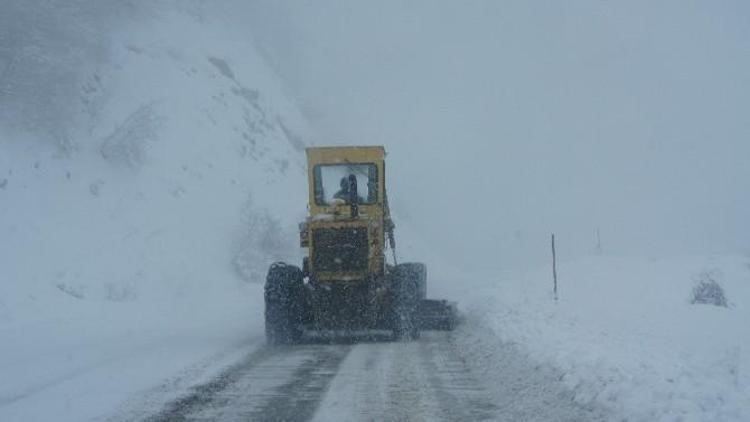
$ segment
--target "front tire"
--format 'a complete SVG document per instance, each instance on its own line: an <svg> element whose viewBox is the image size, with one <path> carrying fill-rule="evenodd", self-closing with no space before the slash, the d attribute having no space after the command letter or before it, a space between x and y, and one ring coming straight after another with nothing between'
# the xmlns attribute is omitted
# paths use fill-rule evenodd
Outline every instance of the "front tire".
<svg viewBox="0 0 750 422"><path fill-rule="evenodd" d="M301 326L304 316L305 303L303 279L302 271L298 267L279 262L271 265L267 276L264 290L265 308L265 331L267 343L273 345L294 344L300 342L303 332Z"/></svg>

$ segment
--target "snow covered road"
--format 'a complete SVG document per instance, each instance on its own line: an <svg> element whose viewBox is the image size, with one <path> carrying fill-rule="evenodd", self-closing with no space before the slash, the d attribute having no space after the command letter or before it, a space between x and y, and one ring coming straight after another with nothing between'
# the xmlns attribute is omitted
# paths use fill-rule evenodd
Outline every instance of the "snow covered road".
<svg viewBox="0 0 750 422"><path fill-rule="evenodd" d="M748 326L749 268L745 256L706 260L644 262L603 257L561 265L567 281L557 304L549 297L547 271L494 278L480 273L469 278L489 281L470 291L446 280L460 279L458 272L438 271L433 295L459 299L465 321L452 333L426 332L419 341L408 343L354 339L272 348L264 346L261 285L249 285L233 290L186 292L184 297L152 297L130 302L78 300L54 289L46 296L41 291L15 303L5 299L14 318L0 328L0 421L100 421L113 422L183 420L492 420L532 421L613 420L650 421L748 421ZM701 274L701 268L713 268L731 303L729 308L690 304L685 297L692 285L691 274Z"/></svg>
<svg viewBox="0 0 750 422"><path fill-rule="evenodd" d="M325 397L314 421L342 420L498 420L501 414L481 381L477 379L453 346L452 337L446 333L430 332L417 342L393 342L360 344L351 351Z"/></svg>
<svg viewBox="0 0 750 422"><path fill-rule="evenodd" d="M150 421L177 421L181 420L200 421L224 420L228 421L245 420L306 420L313 414L321 397L325 392L338 367L351 348L347 346L303 346L293 348L262 348L251 354L238 363L228 368L211 381L192 388L190 393L169 403L162 410L144 419Z"/></svg>
<svg viewBox="0 0 750 422"><path fill-rule="evenodd" d="M427 332L416 342L393 342L382 339L358 341L315 342L291 347L263 347L254 351L207 382L191 387L186 394L161 406L150 414L144 413L144 409L116 420L121 421L145 420L151 422L176 421L320 421L383 420L387 421L458 420L476 421L485 420L573 420L580 421L604 419L598 409L586 408L572 401L552 374L531 370L522 378L492 379L498 370L483 371L463 353L457 340L466 333ZM548 388L529 397L527 386L546 382ZM501 391L506 397L496 397L499 391L493 384L505 384ZM509 374L518 373L518 368L505 368ZM520 360L504 359L507 364L518 364Z"/></svg>

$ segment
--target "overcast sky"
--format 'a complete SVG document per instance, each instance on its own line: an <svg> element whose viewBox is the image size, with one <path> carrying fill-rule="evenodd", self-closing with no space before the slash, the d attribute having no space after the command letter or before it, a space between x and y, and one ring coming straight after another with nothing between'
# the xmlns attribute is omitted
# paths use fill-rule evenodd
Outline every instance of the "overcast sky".
<svg viewBox="0 0 750 422"><path fill-rule="evenodd" d="M656 2L400 1L375 2L323 1L258 2L247 17L261 44L320 130L319 144L384 144L388 148L390 188L398 217L448 253L468 262L537 262L546 257L548 233L558 232L563 256L573 257L594 250L593 231L599 226L605 252L638 254L750 252L750 5L741 1L705 2L669 1Z"/></svg>

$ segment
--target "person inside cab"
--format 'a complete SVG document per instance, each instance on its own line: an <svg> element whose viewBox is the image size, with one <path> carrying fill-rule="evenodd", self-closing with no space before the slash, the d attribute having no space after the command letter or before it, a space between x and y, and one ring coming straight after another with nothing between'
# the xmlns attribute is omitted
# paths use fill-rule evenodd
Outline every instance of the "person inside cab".
<svg viewBox="0 0 750 422"><path fill-rule="evenodd" d="M355 176L351 175L348 177L342 177L340 181L340 189L334 194L333 198L341 200L348 204L350 199L350 188L353 183L356 187L356 180ZM359 195L357 193L357 203L360 204L364 203L364 199Z"/></svg>

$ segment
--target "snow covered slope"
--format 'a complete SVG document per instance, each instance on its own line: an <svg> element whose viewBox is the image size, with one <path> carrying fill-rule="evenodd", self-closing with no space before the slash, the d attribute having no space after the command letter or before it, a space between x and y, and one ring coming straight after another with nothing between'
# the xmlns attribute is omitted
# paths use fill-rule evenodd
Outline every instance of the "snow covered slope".
<svg viewBox="0 0 750 422"><path fill-rule="evenodd" d="M467 321L466 347L488 374L503 366L503 356L498 354L497 342L513 346L538 363L537 371L557 371L559 377L575 394L575 400L584 403L594 401L604 405L624 420L643 421L744 421L750 418L750 330L750 259L741 256L672 260L647 260L601 256L563 263L558 268L560 294L557 303L552 299L552 276L549 268L513 274L452 274L455 280L469 279L485 285L479 290L464 290L461 283L454 283L454 297L461 298ZM695 285L712 278L723 288L729 307L691 303ZM500 384L505 374L495 374ZM450 269L439 273L450 278ZM447 289L447 281L440 286Z"/></svg>
<svg viewBox="0 0 750 422"><path fill-rule="evenodd" d="M233 263L245 275L258 275L241 252L265 233L247 230L277 230L282 234L304 210L305 182L303 176L304 121L283 92L283 87L255 49L248 35L222 29L220 22L207 22L173 8L153 8L154 17L139 22L127 21L101 37L109 52L105 60L80 63L79 74L71 79L78 91L66 101L74 115L53 134L42 130L6 129L0 145L0 174L2 202L0 223L3 239L0 249L6 320L26 307L11 303L17 292L34 292L41 295L64 293L81 300L133 299L154 289L219 283L217 273L233 279ZM283 243L264 239L262 260L284 256ZM257 220L272 224L270 229L247 225ZM42 51L52 60L64 52ZM43 88L56 82L36 81ZM65 143L55 138L55 134L67 136Z"/></svg>
<svg viewBox="0 0 750 422"><path fill-rule="evenodd" d="M259 282L271 260L296 259L295 238L296 222L303 216L306 193L303 152L310 131L277 77L258 52L248 31L223 21L227 16L187 2L142 2L130 4L81 0L52 2L11 1L3 4L0 34L0 224L0 402L1 420L45 420L52 414L63 420L83 420L111 410L125 396L218 351L247 346L251 336L260 331L262 311Z"/></svg>

